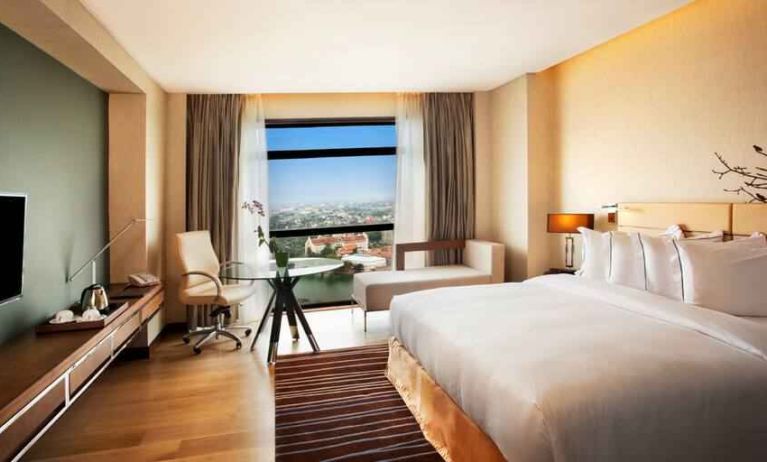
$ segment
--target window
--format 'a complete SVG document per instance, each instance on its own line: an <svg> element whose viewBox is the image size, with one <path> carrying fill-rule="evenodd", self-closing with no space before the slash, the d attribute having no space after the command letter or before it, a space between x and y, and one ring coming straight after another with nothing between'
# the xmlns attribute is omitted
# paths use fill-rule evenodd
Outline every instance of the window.
<svg viewBox="0 0 767 462"><path fill-rule="evenodd" d="M393 118L359 119L267 120L267 143L269 163L269 187L270 233L292 257L319 256L338 259L344 262L344 266L333 273L303 278L295 290L302 304L312 307L347 303L351 301L352 277L355 272L390 269L392 254L396 173L396 132Z"/></svg>

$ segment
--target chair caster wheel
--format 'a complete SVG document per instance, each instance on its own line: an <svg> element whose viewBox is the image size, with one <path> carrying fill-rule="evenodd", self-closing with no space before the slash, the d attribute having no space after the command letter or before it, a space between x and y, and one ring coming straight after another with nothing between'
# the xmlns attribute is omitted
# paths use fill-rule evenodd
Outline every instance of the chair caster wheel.
<svg viewBox="0 0 767 462"><path fill-rule="evenodd" d="M198 347L194 347L193 350L196 355L199 355L200 354L202 350Z"/></svg>
<svg viewBox="0 0 767 462"><path fill-rule="evenodd" d="M247 337L252 333L252 330L250 329L246 329L244 333L244 336Z"/></svg>
<svg viewBox="0 0 767 462"><path fill-rule="evenodd" d="M237 342L236 345L236 350L240 350L242 348L242 344L241 342Z"/></svg>
<svg viewBox="0 0 767 462"><path fill-rule="evenodd" d="M185 344L189 344L190 342L190 338L189 338L185 336L186 337L182 337L182 339Z"/></svg>

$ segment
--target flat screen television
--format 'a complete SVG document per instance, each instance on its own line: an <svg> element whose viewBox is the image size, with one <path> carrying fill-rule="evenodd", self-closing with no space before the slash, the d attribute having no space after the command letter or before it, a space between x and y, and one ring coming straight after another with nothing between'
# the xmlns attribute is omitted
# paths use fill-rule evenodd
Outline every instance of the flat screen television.
<svg viewBox="0 0 767 462"><path fill-rule="evenodd" d="M22 296L23 276L25 223L27 198L25 194L0 193L0 305L17 299Z"/></svg>

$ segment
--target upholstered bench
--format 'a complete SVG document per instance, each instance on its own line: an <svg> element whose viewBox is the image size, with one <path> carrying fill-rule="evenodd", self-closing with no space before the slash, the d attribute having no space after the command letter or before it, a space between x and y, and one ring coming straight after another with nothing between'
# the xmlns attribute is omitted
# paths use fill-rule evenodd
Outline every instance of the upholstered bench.
<svg viewBox="0 0 767 462"><path fill-rule="evenodd" d="M352 297L364 311L364 325L367 330L367 312L388 310L391 299L396 295L440 287L486 284L504 282L504 246L498 243L476 240L457 240L399 244L395 246L396 251L397 271L373 271L354 274ZM417 251L431 251L450 248L463 248L463 264L456 265L436 266L404 270L404 256L406 252Z"/></svg>

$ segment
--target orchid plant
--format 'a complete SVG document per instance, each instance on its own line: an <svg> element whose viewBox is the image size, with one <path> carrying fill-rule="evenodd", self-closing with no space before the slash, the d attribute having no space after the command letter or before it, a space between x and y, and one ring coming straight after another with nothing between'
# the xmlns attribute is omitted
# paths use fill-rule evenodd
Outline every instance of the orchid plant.
<svg viewBox="0 0 767 462"><path fill-rule="evenodd" d="M260 223L261 219L266 217L263 204L260 202L255 200L251 200L243 203L241 208L247 210L252 215L256 215L259 223L255 231L257 234L259 247L263 245L267 245L271 253L277 255L280 251L277 242L273 237L268 241Z"/></svg>

